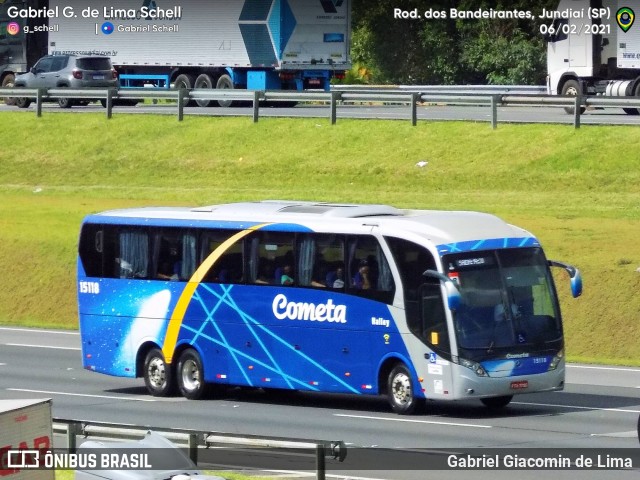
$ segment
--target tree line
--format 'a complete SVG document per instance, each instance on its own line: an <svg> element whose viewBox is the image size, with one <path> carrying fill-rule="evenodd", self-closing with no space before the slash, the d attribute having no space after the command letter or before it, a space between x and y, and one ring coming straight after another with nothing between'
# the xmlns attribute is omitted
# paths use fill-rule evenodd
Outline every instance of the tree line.
<svg viewBox="0 0 640 480"><path fill-rule="evenodd" d="M520 0L505 1L497 0L376 0L352 0L352 22L353 26L351 52L354 69L352 76L364 82L402 84L524 84L539 85L544 84L546 73L546 44L540 29L541 23L550 23L537 18L543 9L554 10L557 6L557 0L543 0L535 2ZM506 19L496 18L474 19L449 18L450 9L469 11L529 11L535 18L514 18ZM420 18L394 19L394 8L409 12L417 9ZM446 12L446 18L426 19L424 13L430 10L437 17Z"/></svg>

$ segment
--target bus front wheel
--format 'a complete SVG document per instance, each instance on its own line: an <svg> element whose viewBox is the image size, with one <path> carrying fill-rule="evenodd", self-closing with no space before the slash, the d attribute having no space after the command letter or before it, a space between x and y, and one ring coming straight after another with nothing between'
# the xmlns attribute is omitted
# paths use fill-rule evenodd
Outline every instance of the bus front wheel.
<svg viewBox="0 0 640 480"><path fill-rule="evenodd" d="M511 395L503 396L486 398L482 398L481 401L484 405L490 409L500 409L506 407L510 403L513 398L512 394Z"/></svg>
<svg viewBox="0 0 640 480"><path fill-rule="evenodd" d="M157 348L152 348L145 357L144 368L144 379L146 387L151 395L161 397L167 396L173 393L175 385L175 378L171 365L166 363L161 350Z"/></svg>
<svg viewBox="0 0 640 480"><path fill-rule="evenodd" d="M192 349L187 349L180 355L177 366L177 372L178 386L181 393L184 397L193 400L201 399L204 395L206 387L204 380L204 372L202 362L198 353Z"/></svg>
<svg viewBox="0 0 640 480"><path fill-rule="evenodd" d="M388 400L393 411L399 414L408 415L414 413L418 407L419 399L415 398L413 391L413 383L410 372L404 364L400 364L393 368L389 375L387 388Z"/></svg>

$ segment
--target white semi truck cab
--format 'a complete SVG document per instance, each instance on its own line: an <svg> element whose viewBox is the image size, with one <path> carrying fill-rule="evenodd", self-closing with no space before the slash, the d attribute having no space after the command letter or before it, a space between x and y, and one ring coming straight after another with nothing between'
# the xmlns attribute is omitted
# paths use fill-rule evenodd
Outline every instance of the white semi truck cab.
<svg viewBox="0 0 640 480"><path fill-rule="evenodd" d="M561 0L556 10L561 17L554 20L547 37L547 92L552 95L577 95L640 96L640 21L634 26L635 10L640 14L640 3L636 1L610 0ZM631 114L640 114L637 108L624 108L625 112Z"/></svg>

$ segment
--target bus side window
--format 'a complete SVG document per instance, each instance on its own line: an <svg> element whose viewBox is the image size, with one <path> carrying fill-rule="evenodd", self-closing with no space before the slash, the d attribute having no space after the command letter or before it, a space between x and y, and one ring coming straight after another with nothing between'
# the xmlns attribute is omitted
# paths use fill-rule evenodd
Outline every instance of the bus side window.
<svg viewBox="0 0 640 480"><path fill-rule="evenodd" d="M89 224L85 224L82 228L79 245L79 256L86 275L89 277L99 277L103 276L103 270L102 266L104 246L104 233L102 225Z"/></svg>
<svg viewBox="0 0 640 480"><path fill-rule="evenodd" d="M144 279L148 277L149 269L149 236L147 231L128 229L120 232L119 237L119 256L114 260L119 267L119 278L129 278Z"/></svg>
<svg viewBox="0 0 640 480"><path fill-rule="evenodd" d="M332 234L304 234L297 237L297 269L299 286L317 288L329 288L342 289L344 285L344 240L343 236Z"/></svg>
<svg viewBox="0 0 640 480"><path fill-rule="evenodd" d="M260 231L251 235L246 243L246 268L249 283L261 285L296 285L297 277L294 249L295 234L287 232L264 232ZM288 274L283 273L287 266Z"/></svg>
<svg viewBox="0 0 640 480"><path fill-rule="evenodd" d="M426 343L441 352L450 352L450 346L444 304L439 283L438 281L431 282L423 276L424 271L437 269L433 255L424 247L406 240L392 237L385 237L399 271L403 287L405 308L409 329Z"/></svg>
<svg viewBox="0 0 640 480"><path fill-rule="evenodd" d="M348 260L347 265L349 270L346 280L349 286L349 293L370 298L391 304L395 294L395 285L389 264L380 245L375 237L368 235L350 236L348 243Z"/></svg>
<svg viewBox="0 0 640 480"><path fill-rule="evenodd" d="M203 282L208 283L242 283L244 277L243 268L243 241L242 239L227 248L220 256L214 264L204 276ZM237 233L237 231L231 230L220 230L218 231L208 231L201 235L200 246L200 264L205 261L208 257L228 239Z"/></svg>
<svg viewBox="0 0 640 480"><path fill-rule="evenodd" d="M195 271L196 253L196 235L192 233L170 228L164 228L157 232L154 239L154 261L155 273L154 278L164 280L181 281L185 281L189 279Z"/></svg>

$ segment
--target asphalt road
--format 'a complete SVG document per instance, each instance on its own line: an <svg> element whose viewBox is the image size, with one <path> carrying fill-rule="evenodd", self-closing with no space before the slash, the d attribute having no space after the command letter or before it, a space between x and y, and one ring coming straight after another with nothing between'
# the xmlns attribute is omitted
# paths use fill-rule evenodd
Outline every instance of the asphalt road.
<svg viewBox="0 0 640 480"><path fill-rule="evenodd" d="M351 447L382 447L412 449L444 449L454 451L466 448L499 448L509 451L519 448L580 449L638 448L637 423L640 412L640 369L589 365L569 365L567 375L567 386L563 392L517 396L510 406L498 413L492 413L476 402L430 403L426 414L409 417L398 416L390 412L385 401L378 398L305 393L270 395L258 390L231 389L201 401L188 401L180 397L154 398L147 395L143 381L110 377L82 370L80 362L79 336L77 332L37 330L18 328L0 328L0 398L53 398L53 417L134 424L154 427L179 428L257 435L345 441ZM351 477L407 479L428 478L492 478L571 478L638 478L638 465L633 471L517 471L455 471L419 472L393 465L388 471L366 470L344 472Z"/></svg>
<svg viewBox="0 0 640 480"><path fill-rule="evenodd" d="M573 125L573 117L566 114L562 108L554 107L499 107L498 112L498 126L500 122L521 123L553 123ZM422 105L417 108L418 120L465 120L490 123L491 119L491 111L489 107L466 106ZM386 105L342 105L337 108L338 123L340 118L410 120L411 114L408 106ZM581 124L586 125L600 124L605 125L640 125L640 116L627 115L621 109L611 108L612 109L589 110L581 116ZM260 116L271 117L304 118L316 118L328 122L330 111L329 106L315 105L301 105L294 108L284 108L266 107L260 108ZM252 116L252 108L245 107L219 108L187 107L184 115L217 116ZM176 105L159 104L157 105L138 105L134 107L114 107L114 115L126 113L177 115ZM69 110L60 109L56 104L50 103L43 106L44 114L59 112L106 112L98 103L83 107L75 107ZM16 107L1 104L0 111L27 112L35 113L35 105L26 110L21 110Z"/></svg>

